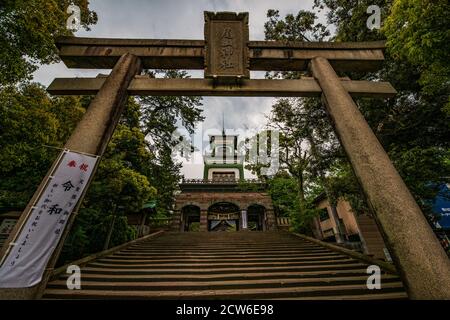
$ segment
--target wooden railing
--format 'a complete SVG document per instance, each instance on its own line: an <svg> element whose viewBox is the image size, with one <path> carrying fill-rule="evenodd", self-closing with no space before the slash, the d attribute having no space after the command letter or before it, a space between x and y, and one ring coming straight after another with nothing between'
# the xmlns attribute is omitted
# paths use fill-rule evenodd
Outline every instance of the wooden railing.
<svg viewBox="0 0 450 320"><path fill-rule="evenodd" d="M278 217L277 220L277 225L283 227L288 227L290 226L290 222L288 217Z"/></svg>

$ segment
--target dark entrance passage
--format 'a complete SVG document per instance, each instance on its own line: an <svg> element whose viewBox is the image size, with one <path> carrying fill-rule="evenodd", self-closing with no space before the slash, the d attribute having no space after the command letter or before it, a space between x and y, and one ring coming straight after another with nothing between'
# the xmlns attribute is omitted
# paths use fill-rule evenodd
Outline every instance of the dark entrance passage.
<svg viewBox="0 0 450 320"><path fill-rule="evenodd" d="M247 211L248 221L248 230L253 231L261 231L265 230L265 207L261 205L257 205L255 204L250 206L249 206Z"/></svg>
<svg viewBox="0 0 450 320"><path fill-rule="evenodd" d="M225 231L227 232L238 231L240 227L240 211L239 207L234 204L227 202L220 202L216 203L209 207L208 212L208 231Z"/></svg>
<svg viewBox="0 0 450 320"><path fill-rule="evenodd" d="M199 231L200 225L200 208L196 206L192 205L189 205L182 208L182 218L183 224L182 222L183 229L185 232L190 231Z"/></svg>

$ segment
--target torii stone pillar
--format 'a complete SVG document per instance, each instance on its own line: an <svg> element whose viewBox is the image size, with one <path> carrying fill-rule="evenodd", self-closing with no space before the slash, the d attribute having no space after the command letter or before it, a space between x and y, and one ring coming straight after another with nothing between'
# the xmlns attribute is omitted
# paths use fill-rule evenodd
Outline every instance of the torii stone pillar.
<svg viewBox="0 0 450 320"><path fill-rule="evenodd" d="M131 81L135 75L141 72L142 66L140 59L132 54L125 53L118 61L114 67L101 88L93 100L64 147L66 149L94 155L102 156L124 109L127 97L127 89ZM41 282L35 286L28 288L0 289L0 299L37 299L41 297L61 251L65 240L75 219L79 207L82 202L84 193L79 200L74 210L69 218L61 238L48 263ZM48 176L57 163L54 163L47 176L43 181L26 207L24 212L28 212L34 201L44 187ZM19 232L19 228L15 228L9 239L5 245L5 249L12 238L15 238ZM23 220L27 217L23 214L19 220L17 226L21 225ZM4 255L6 250L4 249L1 253L0 257ZM89 180L85 190L87 190L90 182ZM96 173L94 169L91 177Z"/></svg>
<svg viewBox="0 0 450 320"><path fill-rule="evenodd" d="M421 210L415 201L378 140L349 94L344 88L334 70L326 58L317 57L311 60L311 71L321 86L326 107L337 135L345 151L370 205L376 214L389 245L393 252L393 256L410 298L415 299L450 299L450 261L426 220Z"/></svg>

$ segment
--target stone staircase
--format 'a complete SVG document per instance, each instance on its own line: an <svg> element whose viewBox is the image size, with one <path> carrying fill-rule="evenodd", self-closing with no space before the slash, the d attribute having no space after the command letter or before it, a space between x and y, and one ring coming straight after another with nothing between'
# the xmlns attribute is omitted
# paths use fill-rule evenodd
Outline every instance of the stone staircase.
<svg viewBox="0 0 450 320"><path fill-rule="evenodd" d="M66 286L67 274L49 283L43 298L54 299L224 299L403 299L407 297L401 282L396 275L382 274L381 290L369 290L366 286L367 275L366 270L367 264L308 241L299 238L286 232L221 232L219 233L165 233L159 237L141 241L105 257L92 261L81 269L81 290L68 290Z"/></svg>

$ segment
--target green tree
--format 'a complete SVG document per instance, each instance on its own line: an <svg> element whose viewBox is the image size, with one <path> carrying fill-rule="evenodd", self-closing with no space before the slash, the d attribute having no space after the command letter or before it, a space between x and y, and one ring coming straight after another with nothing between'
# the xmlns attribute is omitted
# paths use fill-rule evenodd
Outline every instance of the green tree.
<svg viewBox="0 0 450 320"><path fill-rule="evenodd" d="M413 65L419 67L421 72L418 82L422 87L422 93L429 95L448 93L450 82L450 22L448 17L450 10L450 3L446 0L435 0L431 1L413 0L398 0L393 2L390 13L386 20L383 30L382 30L387 38L387 45L392 56L396 59L405 59ZM450 111L450 103L447 103L447 111Z"/></svg>
<svg viewBox="0 0 450 320"><path fill-rule="evenodd" d="M172 156L172 149L166 146L159 150L156 161L151 163L151 177L149 178L153 185L158 189L157 204L157 210L160 215L168 217L173 206L175 193L178 189L178 184L181 178L180 169L181 171L181 163L175 161Z"/></svg>
<svg viewBox="0 0 450 320"><path fill-rule="evenodd" d="M293 14L288 14L282 19L278 10L269 9L267 12L267 17L268 21L264 24L266 40L273 40L282 41L288 43L291 41L303 42L318 41L323 41L329 38L330 33L327 27L317 21L318 19L317 14L311 11L301 10L295 15ZM300 72L284 71L282 72L266 72L266 78L274 78L295 79L307 72Z"/></svg>
<svg viewBox="0 0 450 320"><path fill-rule="evenodd" d="M294 177L282 170L269 180L269 188L268 190L273 202L277 215L283 217L289 217L292 231L310 235L312 234L312 228L313 219L317 216L318 212L311 204L311 202L305 203L305 207L300 209L300 204L298 200L298 183ZM303 213L299 215L299 210Z"/></svg>
<svg viewBox="0 0 450 320"><path fill-rule="evenodd" d="M134 99L130 98L128 102L124 113L102 158L93 181L87 193L74 225L66 241L64 249L60 259L59 264L79 258L87 254L103 250L105 242L112 227L112 236L110 240L110 247L132 240L136 237L135 230L128 225L127 214L138 212L147 201L158 199L159 191L154 185L150 178L153 174L152 164L155 160L154 156L147 146L144 134L139 126L140 111L139 106Z"/></svg>
<svg viewBox="0 0 450 320"><path fill-rule="evenodd" d="M314 0L314 4L313 9L318 9L319 11L326 10L327 22L335 28L335 31L330 40L339 41L372 41L379 40L383 37L379 29L368 29L366 24L368 19L371 14L367 12L367 8L372 5L377 5L381 11L381 22L383 23L385 17L387 16L392 0Z"/></svg>
<svg viewBox="0 0 450 320"><path fill-rule="evenodd" d="M311 11L301 10L295 15L293 14L287 14L284 19L280 19L280 15L278 10L269 9L267 13L268 20L265 24L265 35L266 39L288 41L320 41L330 36L330 32L325 25L315 22L318 18L316 13Z"/></svg>
<svg viewBox="0 0 450 320"><path fill-rule="evenodd" d="M269 124L280 131L280 147L279 151L281 167L286 169L297 182L299 220L304 219L311 210L311 201L307 200L309 190L315 190L318 174L323 175L329 160L333 158L339 148L330 126L323 107L318 99L308 98L297 98L293 99L280 99L273 105ZM323 24L317 22L317 16L314 12L301 10L296 15L288 14L282 20L277 10L268 10L267 16L269 21L265 23L265 36L267 40L290 41L322 41L328 39L330 32ZM266 74L270 78L296 79L306 72L277 72Z"/></svg>
<svg viewBox="0 0 450 320"><path fill-rule="evenodd" d="M430 186L441 183L449 176L448 157L450 129L449 114L444 112L444 107L448 101L448 39L448 31L448 21L445 17L449 5L444 1L371 1L315 0L316 6L328 9L328 22L336 26L335 39L339 41L362 41L387 39L388 48L382 68L377 72L363 75L355 73L342 74L354 79L363 79L388 81L399 91L394 99L358 99L357 104L416 199L425 211L429 208L423 205L436 195L437 189ZM364 25L369 15L365 13L367 8L371 4L379 5L381 9L383 26L382 30L370 30ZM338 172L354 173L347 169ZM427 82L426 79L434 79L435 83ZM349 177L348 181L355 180Z"/></svg>
<svg viewBox="0 0 450 320"><path fill-rule="evenodd" d="M174 193L178 187L178 183L181 177L180 173L181 163L177 162L172 156L172 151L178 142L174 137L174 133L178 127L184 127L189 133L193 133L196 123L203 120L201 105L201 97L193 96L149 96L139 98L141 116L139 117L142 129L148 142L147 145L152 152L154 159L150 165L150 172L148 176L153 185L158 189L158 201L157 208L160 213L167 214L172 208L174 201ZM184 71L171 70L165 71L161 71L157 70L156 72L146 71L152 77L175 78L187 78L188 74Z"/></svg>
<svg viewBox="0 0 450 320"><path fill-rule="evenodd" d="M156 148L163 146L171 146L177 143L172 140L172 135L179 125L183 126L189 133L193 132L196 123L204 120L201 108L201 97L195 96L148 96L139 98L142 113L141 120L143 130L147 137ZM169 70L164 72L160 71L154 72L148 71L149 76L153 77L174 78L189 78L186 71Z"/></svg>
<svg viewBox="0 0 450 320"><path fill-rule="evenodd" d="M81 24L86 30L90 24L96 23L97 19L96 14L88 9L88 1L84 0L4 0L0 5L0 86L11 84L30 79L39 64L47 64L59 61L55 44L55 39L59 36L73 34L66 27L66 22L69 16L66 12L68 5L72 3L79 6L81 11Z"/></svg>
<svg viewBox="0 0 450 320"><path fill-rule="evenodd" d="M84 109L79 98L73 97L49 97L42 86L35 84L28 84L18 87L7 87L0 89L0 206L7 207L25 207L34 192L59 152L77 122L84 113Z"/></svg>
<svg viewBox="0 0 450 320"><path fill-rule="evenodd" d="M449 151L450 121L444 107L448 102L448 20L446 16L448 5L446 1L396 1L391 12L392 1L373 0L315 0L315 9L326 10L328 23L334 26L336 32L327 39L337 41L367 41L388 39L388 49L383 67L377 72L365 74L354 72L340 73L340 76L346 76L356 80L362 79L388 81L397 89L398 93L394 99L357 99L358 106L372 128L414 196L425 212L429 212L428 202L436 196L437 188L432 187L441 184L450 174L449 167ZM310 151L313 155L308 166L310 174L307 178L310 190L324 190L333 202L340 197L346 198L357 213L369 210L356 178L333 133L331 127L317 117L324 109L319 101L307 98L298 100L301 107L292 112L294 105L280 109L287 114L293 131L304 130L306 125L310 127L309 146L316 146L317 152ZM315 34L312 19L299 27L300 19L293 19L294 15L287 15L282 21L275 11L269 10L266 26L266 40L284 40L307 41ZM366 22L370 14L366 12L368 6L376 4L381 8L382 23L386 21L382 30L367 29ZM301 74L292 72L270 73L269 77L296 78ZM306 123L295 117L297 114L310 123ZM315 16L299 12L298 16L302 14L309 17Z"/></svg>
<svg viewBox="0 0 450 320"><path fill-rule="evenodd" d="M48 170L76 125L81 118L90 99L85 97L50 97L41 85L35 84L24 84L18 87L12 86L0 89L0 206L24 208ZM128 225L126 214L139 211L144 203L150 199L155 199L158 191L151 184L148 177L152 175L151 163L155 159L148 148L144 133L139 129L140 106L131 98L125 112L102 159L95 177L80 210L61 257L61 262L78 258L86 254L102 250L105 239L114 218L115 221L111 245L116 245L135 238L134 230Z"/></svg>
<svg viewBox="0 0 450 320"><path fill-rule="evenodd" d="M294 119L298 119L297 116L301 110L295 102L291 102L287 99L279 99L272 107L272 116L270 120L271 125L275 127L279 132L279 159L282 169L286 169L297 182L298 198L300 211L306 207L306 197L305 192L307 175L307 171L310 166L311 154L306 143L308 128L299 125Z"/></svg>

